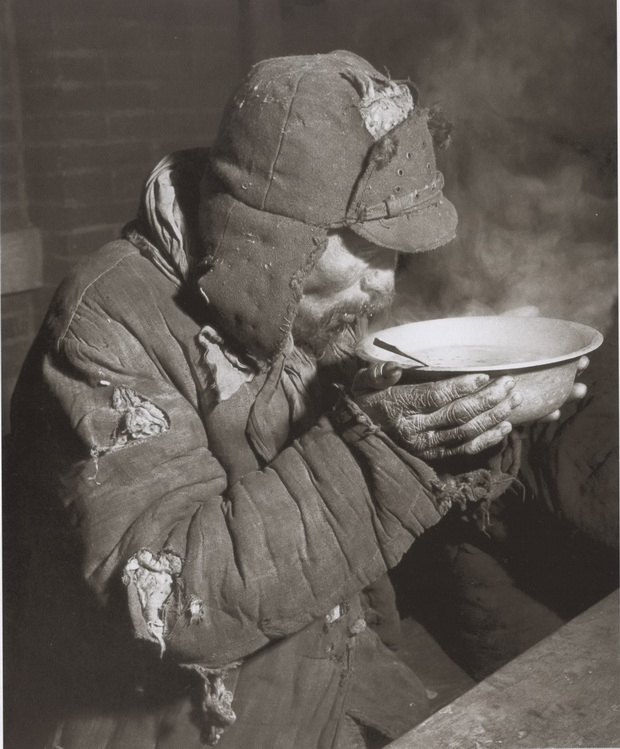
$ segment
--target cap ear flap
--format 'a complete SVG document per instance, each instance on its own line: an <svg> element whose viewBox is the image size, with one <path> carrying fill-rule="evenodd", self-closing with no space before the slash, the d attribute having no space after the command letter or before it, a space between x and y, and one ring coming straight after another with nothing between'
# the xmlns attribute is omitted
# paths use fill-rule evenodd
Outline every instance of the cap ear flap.
<svg viewBox="0 0 620 749"><path fill-rule="evenodd" d="M210 248L210 255L197 271L196 280L199 290L209 307L211 317L218 331L236 351L249 355L261 363L271 363L280 353L286 344L302 293L304 280L325 248L326 229L255 209L222 192L209 195L205 192L200 209L203 242Z"/></svg>

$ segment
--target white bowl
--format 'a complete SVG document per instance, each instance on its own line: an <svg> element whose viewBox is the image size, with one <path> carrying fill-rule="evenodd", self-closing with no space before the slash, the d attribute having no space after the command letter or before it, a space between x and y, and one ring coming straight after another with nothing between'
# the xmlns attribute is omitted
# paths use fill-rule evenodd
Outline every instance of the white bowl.
<svg viewBox="0 0 620 749"><path fill-rule="evenodd" d="M364 360L375 362L394 361L405 369L401 383L432 381L469 373L487 373L494 377L510 374L516 381L515 390L523 396L523 403L515 408L508 420L515 424L531 422L551 413L562 405L570 393L575 378L579 358L599 347L604 339L601 333L583 324L550 318L489 316L438 319L401 325L380 331L366 337L357 345L357 354ZM384 350L377 342L382 342L393 350ZM421 364L402 354L419 359Z"/></svg>

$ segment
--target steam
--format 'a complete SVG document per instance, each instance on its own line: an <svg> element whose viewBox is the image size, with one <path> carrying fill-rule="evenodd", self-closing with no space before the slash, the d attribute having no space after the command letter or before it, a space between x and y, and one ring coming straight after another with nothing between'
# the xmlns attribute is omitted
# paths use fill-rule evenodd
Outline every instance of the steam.
<svg viewBox="0 0 620 749"><path fill-rule="evenodd" d="M425 106L440 102L455 125L451 147L438 155L438 165L446 177L445 194L456 204L460 220L457 240L444 249L409 257L402 272L396 314L399 322L452 315L498 313L514 307L535 306L545 315L575 320L606 330L609 324L616 289L616 196L615 3L611 0L396 0L338 0L313 9L323 48L350 47L396 79L411 77L418 86ZM311 14L304 8L306 23Z"/></svg>

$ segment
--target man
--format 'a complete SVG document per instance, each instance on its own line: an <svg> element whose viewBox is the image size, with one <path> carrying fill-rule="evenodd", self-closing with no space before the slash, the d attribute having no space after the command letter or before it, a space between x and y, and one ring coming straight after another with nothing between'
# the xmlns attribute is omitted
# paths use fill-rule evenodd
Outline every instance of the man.
<svg viewBox="0 0 620 749"><path fill-rule="evenodd" d="M427 716L425 688L368 627L360 593L367 605L391 598L384 575L423 532L454 506L477 513L509 485L518 467L508 441L510 411L521 401L510 379L472 375L430 385L398 386L399 371L356 370L352 347L370 317L386 307L392 296L397 252L431 251L454 237L457 214L441 192L426 109L420 108L412 85L391 81L351 52L269 60L254 66L230 103L212 151L183 152L163 161L146 183L137 220L61 285L22 375L14 400L15 471L29 502L28 541L31 545L28 615L20 625L27 648L18 703L35 711L15 729L14 747L190 749L219 741L219 747L303 749L385 744ZM472 456L469 472L439 476L427 462L453 455ZM393 605L373 614L394 618Z"/></svg>

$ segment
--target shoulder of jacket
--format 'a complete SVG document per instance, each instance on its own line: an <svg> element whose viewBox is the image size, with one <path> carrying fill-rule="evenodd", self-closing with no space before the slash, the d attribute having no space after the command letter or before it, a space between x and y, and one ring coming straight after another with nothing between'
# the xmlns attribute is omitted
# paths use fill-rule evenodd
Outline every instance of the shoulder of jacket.
<svg viewBox="0 0 620 749"><path fill-rule="evenodd" d="M137 248L126 239L118 239L107 244L78 264L62 282L54 294L45 322L56 340L60 342L66 335L81 304L91 295L102 282L125 285L133 283L144 274L144 268L152 265L149 261L143 258Z"/></svg>

